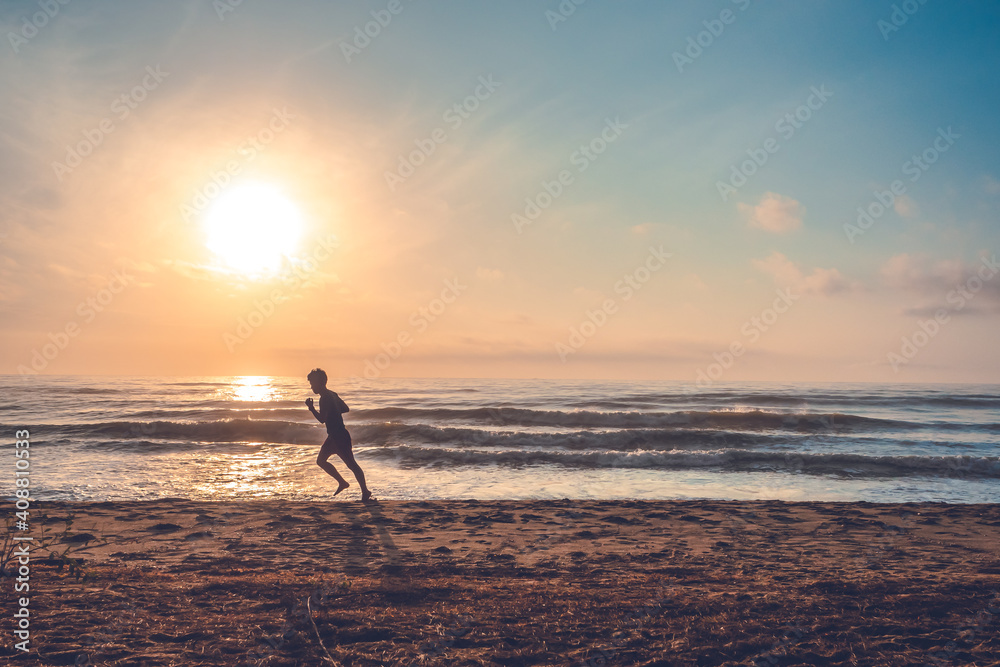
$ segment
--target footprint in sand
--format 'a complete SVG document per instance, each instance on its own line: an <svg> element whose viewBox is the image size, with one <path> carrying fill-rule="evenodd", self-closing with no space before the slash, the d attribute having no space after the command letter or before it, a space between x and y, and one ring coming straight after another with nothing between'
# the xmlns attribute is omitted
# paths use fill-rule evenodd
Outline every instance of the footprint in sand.
<svg viewBox="0 0 1000 667"><path fill-rule="evenodd" d="M146 530L153 532L165 533L174 532L183 528L180 525L171 523L161 523L148 527Z"/></svg>
<svg viewBox="0 0 1000 667"><path fill-rule="evenodd" d="M188 541L193 541L203 539L213 538L214 534L209 531L199 531L188 534L183 538Z"/></svg>

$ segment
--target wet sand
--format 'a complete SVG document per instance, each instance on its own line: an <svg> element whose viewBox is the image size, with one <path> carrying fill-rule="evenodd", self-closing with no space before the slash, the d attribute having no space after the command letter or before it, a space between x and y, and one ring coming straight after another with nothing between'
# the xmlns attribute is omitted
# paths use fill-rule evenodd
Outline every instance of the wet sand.
<svg viewBox="0 0 1000 667"><path fill-rule="evenodd" d="M33 507L33 535L55 535L88 575L82 579L65 560L47 561L36 551L31 567L32 651L25 655L13 649L8 619L0 661L28 665L323 665L353 665L849 665L1000 664L1000 505L981 505L684 501L470 501L301 503L266 501L208 503L172 499L148 502L46 503ZM15 609L11 579L5 579L5 618ZM67 533L64 520L76 517Z"/></svg>

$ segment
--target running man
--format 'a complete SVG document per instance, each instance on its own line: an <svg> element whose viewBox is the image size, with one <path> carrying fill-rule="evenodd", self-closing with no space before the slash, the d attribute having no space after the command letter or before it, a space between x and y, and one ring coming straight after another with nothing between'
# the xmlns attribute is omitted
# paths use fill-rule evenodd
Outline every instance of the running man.
<svg viewBox="0 0 1000 667"><path fill-rule="evenodd" d="M338 481L338 487L334 496L348 488L349 484L328 460L332 454L337 454L356 477L362 492L362 501L369 501L373 495L366 485L364 472L354 458L351 437L344 423L342 415L350 409L340 397L326 386L328 379L326 372L318 368L311 371L307 377L313 392L321 397L318 412L311 397L305 400L306 405L319 422L326 425L328 435L320 450L317 460L319 466Z"/></svg>

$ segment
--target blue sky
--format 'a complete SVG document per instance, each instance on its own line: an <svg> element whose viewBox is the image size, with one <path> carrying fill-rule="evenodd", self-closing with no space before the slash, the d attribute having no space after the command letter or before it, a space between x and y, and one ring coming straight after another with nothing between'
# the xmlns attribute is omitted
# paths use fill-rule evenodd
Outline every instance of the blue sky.
<svg viewBox="0 0 1000 667"><path fill-rule="evenodd" d="M0 131L1 253L6 372L16 372L116 269L128 265L139 277L42 372L290 373L317 356L351 376L409 325L410 314L436 297L444 280L459 275L471 286L384 374L693 379L743 335L740 328L773 304L775 289L792 288L803 295L719 379L986 381L995 377L1000 355L992 344L1000 310L1000 279L988 281L913 358L894 366L890 355L998 248L999 144L996 122L1000 6L968 2L894 3L914 11L896 31L884 32L895 11L893 2L582 3L563 22L550 23L560 2L399 2L400 10L349 63L341 46L391 3L244 2L221 14L213 3L92 2L66 4L15 51L9 36L40 10L36 2L4 2ZM240 175L280 184L306 213L310 233L337 233L344 252L234 353L219 342L274 281L220 274L199 240L198 221L182 220L177 211L247 136L264 128L276 107L295 117ZM113 99L142 82L147 65L169 73L71 174L59 181L51 167L106 116ZM843 228L898 178L906 195L851 244ZM518 234L510 217L567 168L574 178L552 205ZM389 190L384 174L440 127L448 138L397 189ZM613 286L661 245L672 257L627 304ZM716 186L771 138L780 148L725 202ZM618 312L568 356L556 353L596 306L617 298ZM955 140L915 182L904 174L905 164L949 128ZM571 160L575 150L599 137L609 118L625 128L582 173ZM444 112L474 93L482 76L500 83L457 128L448 125ZM814 88L832 92L788 138L774 126L809 100ZM675 60L701 32L702 51L679 71Z"/></svg>

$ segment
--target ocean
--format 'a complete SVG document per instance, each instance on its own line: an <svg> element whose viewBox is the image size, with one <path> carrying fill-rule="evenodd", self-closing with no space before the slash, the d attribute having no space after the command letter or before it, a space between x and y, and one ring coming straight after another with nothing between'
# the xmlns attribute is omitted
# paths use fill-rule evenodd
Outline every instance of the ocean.
<svg viewBox="0 0 1000 667"><path fill-rule="evenodd" d="M703 388L684 383L538 380L414 379L331 380L330 385L352 408L344 419L353 437L355 454L377 499L762 499L889 502L940 501L954 503L1000 502L1000 385L921 385L732 383ZM337 484L314 463L326 430L308 412L303 399L313 396L304 377L214 377L0 376L0 418L7 442L9 474L0 474L0 492L13 498L15 431L29 430L31 496L37 500L102 501L178 497L202 500L261 499L328 500ZM337 500L357 501L359 492L350 471L335 456L331 460L352 484Z"/></svg>

